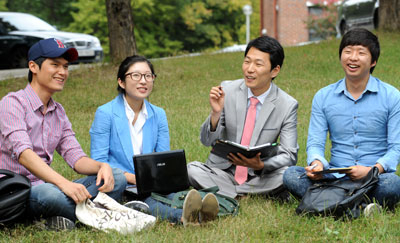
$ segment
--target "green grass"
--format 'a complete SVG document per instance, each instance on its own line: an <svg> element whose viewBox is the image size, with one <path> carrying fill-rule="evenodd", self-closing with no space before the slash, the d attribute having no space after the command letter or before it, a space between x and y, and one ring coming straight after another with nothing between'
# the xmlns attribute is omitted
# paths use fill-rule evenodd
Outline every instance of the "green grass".
<svg viewBox="0 0 400 243"><path fill-rule="evenodd" d="M334 220L330 218L314 217L300 217L295 214L296 203L282 204L256 196L240 200L240 212L238 216L221 218L203 227L197 228L186 228L179 226L173 226L166 222L158 222L155 227L129 236L125 236L114 233L107 234L90 228L82 227L72 232L51 232L38 230L32 226L20 226L10 229L1 229L0 234L0 242L16 241L21 242L117 242L121 241L134 242L259 242L277 241L282 242L398 242L400 238L400 213L385 212L372 218L362 218L351 221ZM202 56L153 60L158 77L155 83L155 88L149 101L165 109L168 117L172 149L185 148L188 161L205 161L210 149L202 145L199 140L200 126L210 112L208 94L211 87L217 85L223 80L236 79L242 76L241 66L244 53L208 54ZM285 48L286 58L281 72L275 83L299 101L298 120L298 142L300 147L298 165L304 166L306 158L305 148L311 103L313 97L317 90L344 77L338 58L339 39L306 46ZM117 67L103 66L72 71L64 91L55 95L55 99L64 106L79 141L86 152L90 154L90 141L89 130L97 107L111 100L117 95L116 86L116 78ZM390 33L378 33L381 43L381 56L374 73L376 77L395 86L400 88L400 34ZM0 98L7 93L26 87L26 79L13 79L0 82ZM72 180L78 177L57 154L53 164L53 168Z"/></svg>

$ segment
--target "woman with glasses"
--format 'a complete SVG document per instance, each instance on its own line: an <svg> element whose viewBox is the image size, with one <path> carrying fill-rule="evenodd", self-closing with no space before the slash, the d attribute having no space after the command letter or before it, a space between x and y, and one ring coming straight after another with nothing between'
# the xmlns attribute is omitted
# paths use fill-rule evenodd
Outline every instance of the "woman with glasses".
<svg viewBox="0 0 400 243"><path fill-rule="evenodd" d="M118 85L117 87L119 94L116 98L98 108L90 131L91 139L91 157L96 160L109 163L111 167L122 169L129 184L136 184L135 169L133 165L133 155L143 154L170 150L170 143L168 125L165 110L150 103L146 99L151 94L156 76L152 63L144 57L135 55L126 58L120 65L117 76ZM184 225L191 224L198 224L198 215L201 214L205 199L202 201L198 191L192 190L186 198L183 210L172 208L149 197L144 200L148 205L152 215L169 221L175 223L183 222ZM212 210L203 213L207 214L207 219L211 219L215 218L218 211L218 202L214 195L208 197L207 201ZM167 196L172 199L173 193Z"/></svg>

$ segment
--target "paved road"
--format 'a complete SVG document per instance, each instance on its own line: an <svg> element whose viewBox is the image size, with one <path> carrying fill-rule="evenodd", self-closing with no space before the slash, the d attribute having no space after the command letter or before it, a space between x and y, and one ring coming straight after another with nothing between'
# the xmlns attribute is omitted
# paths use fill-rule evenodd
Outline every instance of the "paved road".
<svg viewBox="0 0 400 243"><path fill-rule="evenodd" d="M14 69L0 70L0 81L3 80L11 78L23 77L27 77L28 73L28 68L24 68L20 69Z"/></svg>
<svg viewBox="0 0 400 243"><path fill-rule="evenodd" d="M0 81L7 79L13 78L26 77L27 79L28 73L28 68L23 68L21 69L0 69ZM92 64L81 64L79 65L71 65L69 66L69 70L73 70L78 68L82 65L94 65Z"/></svg>

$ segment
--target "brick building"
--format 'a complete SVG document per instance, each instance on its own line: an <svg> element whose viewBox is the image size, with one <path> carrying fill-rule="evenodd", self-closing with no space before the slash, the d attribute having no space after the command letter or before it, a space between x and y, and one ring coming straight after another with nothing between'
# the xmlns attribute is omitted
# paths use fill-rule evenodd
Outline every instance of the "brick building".
<svg viewBox="0 0 400 243"><path fill-rule="evenodd" d="M310 34L306 26L306 22L310 14L310 9L317 4L331 4L339 2L338 0L260 0L260 24L261 34L267 34L279 40L282 45L293 45L304 42L310 41Z"/></svg>

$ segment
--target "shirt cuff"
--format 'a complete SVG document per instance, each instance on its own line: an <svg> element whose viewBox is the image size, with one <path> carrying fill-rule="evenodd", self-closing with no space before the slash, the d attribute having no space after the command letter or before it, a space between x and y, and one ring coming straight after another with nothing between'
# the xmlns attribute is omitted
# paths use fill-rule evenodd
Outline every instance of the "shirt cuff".
<svg viewBox="0 0 400 243"><path fill-rule="evenodd" d="M71 168L75 168L75 165L78 160L84 157L88 157L83 151L82 152L78 152L72 155L69 155L68 158L64 158L65 161L69 164Z"/></svg>
<svg viewBox="0 0 400 243"><path fill-rule="evenodd" d="M19 161L19 158L22 152L23 152L27 149L29 149L33 150L32 146L28 145L22 145L12 151L11 158L16 161Z"/></svg>
<svg viewBox="0 0 400 243"><path fill-rule="evenodd" d="M309 156L307 162L308 166L309 165L315 160L319 160L323 165L324 169L326 169L330 167L328 162L324 157L317 154L316 154Z"/></svg>
<svg viewBox="0 0 400 243"><path fill-rule="evenodd" d="M390 169L386 162L383 160L385 159L379 158L376 163L379 163L383 168L385 173L388 172L394 172L394 171Z"/></svg>

